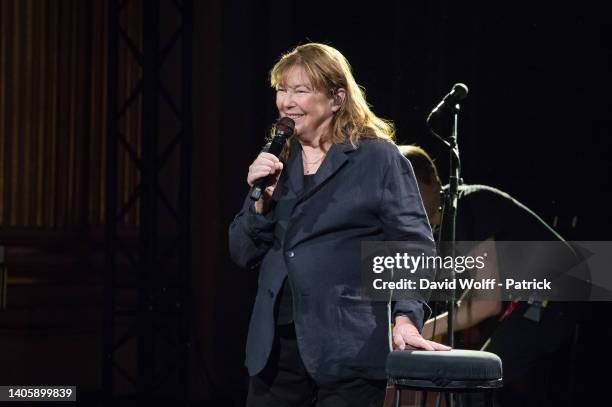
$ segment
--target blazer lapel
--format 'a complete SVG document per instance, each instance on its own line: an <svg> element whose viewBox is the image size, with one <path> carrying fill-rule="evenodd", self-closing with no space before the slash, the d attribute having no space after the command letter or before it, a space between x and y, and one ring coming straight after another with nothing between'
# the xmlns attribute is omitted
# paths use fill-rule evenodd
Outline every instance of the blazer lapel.
<svg viewBox="0 0 612 407"><path fill-rule="evenodd" d="M302 156L301 152L302 150L300 145L297 140L292 140L291 148L288 166L288 174L289 178L290 190L294 195L294 197L299 197L303 192L304 187L303 168Z"/></svg>
<svg viewBox="0 0 612 407"><path fill-rule="evenodd" d="M302 195L304 187L303 182L303 166L301 156L301 148L299 144L295 139L291 143L289 158L285 165L279 184L275 190L274 196L277 200L280 199L288 201L296 201L298 197Z"/></svg>
<svg viewBox="0 0 612 407"><path fill-rule="evenodd" d="M293 140L291 146L291 151L284 173L285 182L279 182L279 187L275 191L274 195L278 197L282 196L285 201L292 202L292 213L296 206L316 192L320 186L332 176L345 164L348 159L345 155L354 150L353 146L349 143L333 144L330 148L325 159L314 176L314 182L312 188L306 191L304 189L304 183L303 164L301 151L301 147L297 141Z"/></svg>
<svg viewBox="0 0 612 407"><path fill-rule="evenodd" d="M314 184L312 188L304 192L298 201L303 201L309 197L328 179L333 175L345 164L348 159L346 154L354 150L353 146L349 143L344 143L340 144L332 144L328 152L326 157L314 176ZM302 177L302 186L303 184L303 175ZM300 156L300 164L301 162L301 154Z"/></svg>
<svg viewBox="0 0 612 407"><path fill-rule="evenodd" d="M316 194L320 187L336 174L339 170L349 159L345 156L354 149L350 143L342 144L335 144L331 146L326 157L314 176L312 188L298 195L291 213L291 217L286 230L284 245L286 249L293 247L303 239L302 233L298 232L302 215L303 206L301 204L307 199ZM299 150L299 160L294 160L299 162L299 170L292 165L292 171L300 176L293 174L289 175L292 184L298 186L303 190L303 169L302 164L301 153ZM297 178L300 178L299 184Z"/></svg>

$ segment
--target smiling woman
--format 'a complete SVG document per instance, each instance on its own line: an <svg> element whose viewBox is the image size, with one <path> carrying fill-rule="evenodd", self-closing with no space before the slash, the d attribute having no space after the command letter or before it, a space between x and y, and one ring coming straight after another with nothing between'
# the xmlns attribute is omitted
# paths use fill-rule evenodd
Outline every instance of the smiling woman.
<svg viewBox="0 0 612 407"><path fill-rule="evenodd" d="M367 103L362 89L356 82L351 71L350 65L344 56L334 48L323 44L309 43L297 47L290 52L282 56L272 69L270 75L271 86L282 93L290 91L300 94L304 92L319 94L320 100L331 105L334 115L331 119L329 131L325 136L331 143L342 143L348 139L351 143L356 143L359 138L365 137L392 140L394 136L394 127L392 122L379 118L372 112ZM277 94L277 106L281 115L288 114L279 103L279 99ZM297 110L291 113L299 114L303 112Z"/></svg>
<svg viewBox="0 0 612 407"><path fill-rule="evenodd" d="M280 158L266 152L261 153L250 166L247 181L250 186L262 177L274 176L276 180L255 203L248 199L230 227L230 254L237 264L251 268L260 263L258 289L247 340L246 363L251 377L247 406L311 406L315 398L317 406L382 406L385 393L385 360L389 350L387 305L370 301L363 294L360 275L360 249L362 240L420 241L433 250L433 240L411 166L393 142L393 125L373 114L354 79L347 61L339 51L327 45L311 43L299 46L281 58L271 71L271 84L276 90L276 105L280 116L295 120L295 130ZM407 346L432 350L448 348L421 338L425 303L411 300L393 303L394 322L393 341L401 349Z"/></svg>
<svg viewBox="0 0 612 407"><path fill-rule="evenodd" d="M312 85L303 67L296 65L291 67L285 76L283 83L277 85L276 103L280 115L292 118L295 122L296 135L303 144L315 146L324 138L326 132L330 127L334 114L340 107L344 99L345 91L341 87L337 92L337 98L330 97Z"/></svg>

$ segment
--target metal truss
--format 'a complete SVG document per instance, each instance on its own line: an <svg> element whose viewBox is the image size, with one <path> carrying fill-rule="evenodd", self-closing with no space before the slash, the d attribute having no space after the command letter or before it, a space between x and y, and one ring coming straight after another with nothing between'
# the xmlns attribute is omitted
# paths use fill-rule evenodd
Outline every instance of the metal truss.
<svg viewBox="0 0 612 407"><path fill-rule="evenodd" d="M106 187L106 209L104 295L103 394L108 401L120 393L141 402L166 399L189 403L189 359L191 344L191 271L190 196L192 133L191 77L192 65L192 0L143 0L139 2L108 0L108 117ZM119 58L128 53L142 74L127 85L133 90L120 100L127 81L120 80L127 63ZM120 190L125 175L118 170L122 162L131 164L135 173L133 186L126 200ZM138 112L137 144L122 127L129 113ZM127 5L137 14L139 38L133 38L125 26L135 14L126 14ZM125 233L125 217L137 213L131 230L137 230L137 235ZM167 31L168 9L173 13L172 19L178 23L168 36ZM176 74L170 84L163 73L170 63ZM161 117L170 118L177 130L170 130L159 122Z"/></svg>

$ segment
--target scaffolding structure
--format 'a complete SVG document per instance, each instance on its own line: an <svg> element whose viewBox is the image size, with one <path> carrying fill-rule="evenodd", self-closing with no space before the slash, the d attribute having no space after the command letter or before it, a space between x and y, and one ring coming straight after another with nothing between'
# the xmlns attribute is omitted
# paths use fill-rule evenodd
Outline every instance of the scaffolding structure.
<svg viewBox="0 0 612 407"><path fill-rule="evenodd" d="M104 283L104 353L102 383L105 399L110 400L120 395L142 402L164 399L179 401L185 406L189 401L189 357L192 344L191 267L190 198L192 131L191 73L192 69L192 0L143 0L139 2L108 0L108 45L107 98L108 102L107 137L105 260ZM123 173L119 171L121 160L127 155L136 172L134 185L125 200ZM130 79L126 86L132 90L125 93L126 79L122 78L127 62L120 58L130 54L133 63L137 64L140 75ZM128 137L127 116L134 122L134 112L139 123L136 137ZM124 220L128 214L136 216L132 234L126 231ZM135 19L139 21L136 35L126 27Z"/></svg>

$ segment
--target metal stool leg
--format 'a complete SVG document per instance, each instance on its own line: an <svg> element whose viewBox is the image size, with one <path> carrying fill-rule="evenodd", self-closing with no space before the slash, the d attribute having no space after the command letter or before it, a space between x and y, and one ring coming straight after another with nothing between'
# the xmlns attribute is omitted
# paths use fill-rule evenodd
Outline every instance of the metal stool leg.
<svg viewBox="0 0 612 407"><path fill-rule="evenodd" d="M421 394L421 407L426 407L428 393L426 391L422 391Z"/></svg>
<svg viewBox="0 0 612 407"><path fill-rule="evenodd" d="M445 407L448 407L454 404L452 404L452 393L444 393L445 403Z"/></svg>
<svg viewBox="0 0 612 407"><path fill-rule="evenodd" d="M395 388L394 407L400 407L401 399L401 390L397 384L396 383Z"/></svg>

